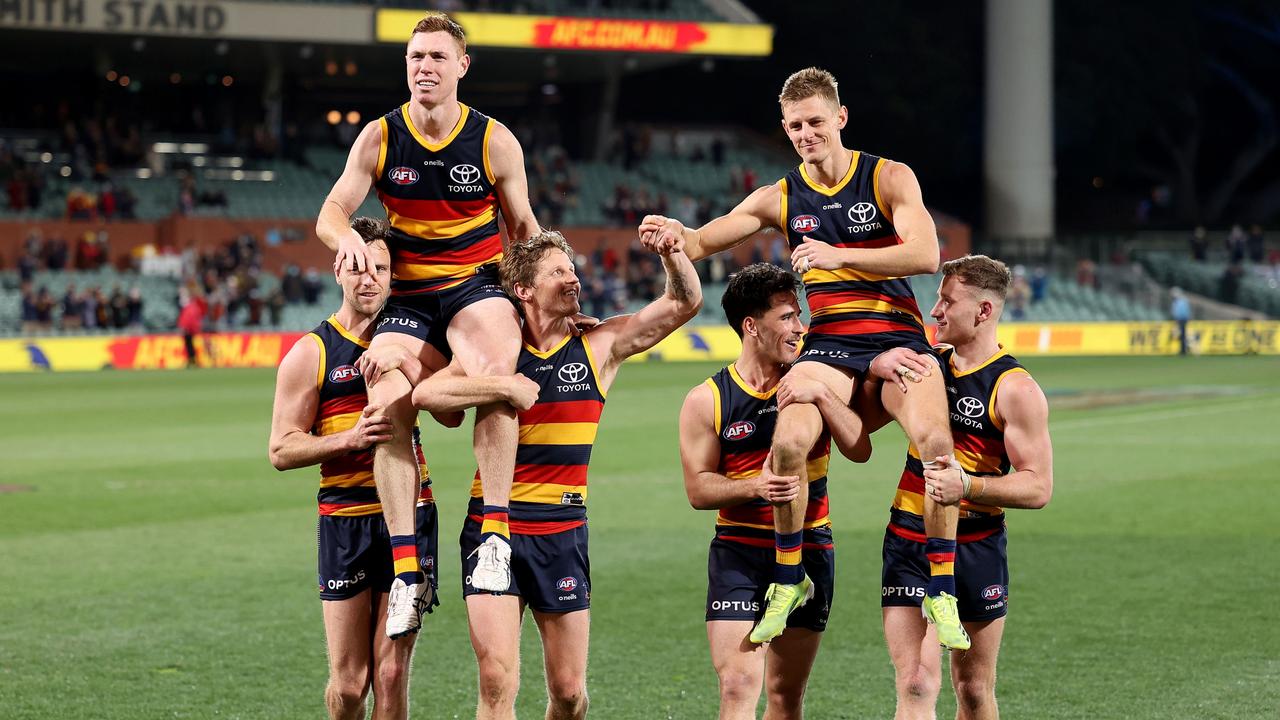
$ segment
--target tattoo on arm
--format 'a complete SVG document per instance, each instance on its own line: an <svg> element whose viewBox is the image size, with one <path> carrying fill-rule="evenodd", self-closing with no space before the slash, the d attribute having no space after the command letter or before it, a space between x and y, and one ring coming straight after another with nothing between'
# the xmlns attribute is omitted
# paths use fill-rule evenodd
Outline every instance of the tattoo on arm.
<svg viewBox="0 0 1280 720"><path fill-rule="evenodd" d="M664 261L667 265L667 294L679 302L685 302L691 299L691 289L679 266L671 260L664 258Z"/></svg>

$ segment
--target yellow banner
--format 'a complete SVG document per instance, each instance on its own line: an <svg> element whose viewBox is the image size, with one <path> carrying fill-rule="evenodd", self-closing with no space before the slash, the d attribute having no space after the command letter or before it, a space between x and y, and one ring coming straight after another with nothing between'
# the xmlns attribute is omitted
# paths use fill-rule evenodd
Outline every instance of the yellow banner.
<svg viewBox="0 0 1280 720"><path fill-rule="evenodd" d="M767 56L772 52L773 27L760 24L709 23L636 19L523 15L461 12L452 15L466 30L468 46L580 51L609 51L706 55ZM416 10L378 9L375 18L375 37L379 42L406 43L424 12Z"/></svg>

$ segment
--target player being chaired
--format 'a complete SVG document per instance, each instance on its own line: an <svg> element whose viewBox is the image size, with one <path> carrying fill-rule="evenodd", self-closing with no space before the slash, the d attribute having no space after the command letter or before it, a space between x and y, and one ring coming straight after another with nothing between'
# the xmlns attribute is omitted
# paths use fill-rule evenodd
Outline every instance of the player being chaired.
<svg viewBox="0 0 1280 720"><path fill-rule="evenodd" d="M457 101L458 84L470 65L463 28L443 13L430 13L416 25L407 44L406 62L410 101L367 125L356 139L344 169L320 211L316 233L337 254L335 263L362 272L371 260L364 244L347 223L373 186L392 225L388 237L392 260L392 295L376 328L371 349L397 344L419 360L415 372L404 367L384 373L369 388L372 403L382 407L392 422L392 437L376 445L374 473L391 539L397 571L385 630L392 639L419 629L421 617L414 609L427 590L413 551L417 487L410 435L417 415L409 396L416 385L455 355L468 375L511 375L520 347L519 320L499 281L497 267L503 253L498 216L503 217L509 238L525 239L540 231L529 205L522 152L518 141L504 125ZM497 403L477 409L473 446L484 480L484 540L477 552L480 563L472 581L478 589L502 591L510 585L510 549L506 520L516 447L516 414L509 404Z"/></svg>
<svg viewBox="0 0 1280 720"><path fill-rule="evenodd" d="M840 135L849 113L839 102L835 77L825 71L810 67L788 77L779 96L783 127L803 163L778 182L757 190L729 213L694 231L664 216L646 216L639 229L655 248L682 247L693 261L733 247L758 231L775 227L788 237L794 269L801 273L812 318L802 351L788 377L820 382L845 405L877 355L897 347L931 355L920 312L906 276L937 271L940 253L935 225L924 205L918 181L908 166L844 147ZM766 612L751 634L752 642L766 642L784 631L787 616L811 597L814 589L800 562L803 525L808 501L805 481L793 501L774 505L776 564ZM924 513L932 575L923 610L938 627L939 641L948 647L966 649L969 642L956 616L953 565L958 505L943 506L926 497ZM921 382L910 384L909 392L883 390L882 403L925 457L950 456L953 450L941 373L925 373L920 366ZM810 403L793 403L781 409L772 445L772 470L777 476L804 476L807 459L823 432L821 411Z"/></svg>

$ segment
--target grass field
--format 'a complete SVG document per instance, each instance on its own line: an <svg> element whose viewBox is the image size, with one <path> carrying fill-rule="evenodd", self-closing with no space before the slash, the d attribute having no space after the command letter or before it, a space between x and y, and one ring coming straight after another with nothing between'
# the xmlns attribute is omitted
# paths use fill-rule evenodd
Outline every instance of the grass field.
<svg viewBox="0 0 1280 720"><path fill-rule="evenodd" d="M315 579L315 470L277 474L265 461L273 375L264 371L201 371L0 376L0 485L0 550L0 718L321 718L326 665ZM1280 707L1280 629L1272 603L1280 592L1280 358L1233 358L1041 359L1027 363L1051 396L1057 489L1048 509L1010 514L1011 607L998 692L1006 718L1275 718ZM589 684L594 718L713 718L718 698L703 629L706 551L714 515L690 509L683 495L676 446L675 418L684 392L717 368L705 365L645 364L626 367L611 394L592 468L593 637ZM878 622L880 541L903 455L901 433L891 427L876 435L876 455L868 466L834 463L830 493L840 561L836 603L810 688L807 714L814 719L891 717L894 685ZM468 432L430 429L427 449L442 511L442 608L429 618L419 641L412 690L415 718L469 718L474 713L475 674L459 589L456 538L472 470ZM527 622L520 717L540 717L545 700L536 634ZM951 716L955 703L944 692L938 715Z"/></svg>

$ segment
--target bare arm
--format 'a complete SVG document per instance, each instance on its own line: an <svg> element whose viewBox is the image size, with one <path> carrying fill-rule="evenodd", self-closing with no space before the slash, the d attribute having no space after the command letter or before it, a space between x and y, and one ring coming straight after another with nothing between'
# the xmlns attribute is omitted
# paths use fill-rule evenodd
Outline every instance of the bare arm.
<svg viewBox="0 0 1280 720"><path fill-rule="evenodd" d="M449 366L426 379L414 389L412 397L415 406L434 414L458 412L474 407L501 402L511 404L519 410L526 410L536 402L540 387L524 375L468 377L456 359Z"/></svg>
<svg viewBox="0 0 1280 720"><path fill-rule="evenodd" d="M766 457L761 475L750 480L733 480L717 472L720 452L719 439L714 428L712 390L702 383L687 394L679 418L681 458L686 492L694 509L716 509L741 504L760 498L773 503L787 502L798 494L799 476L774 476L769 468L771 464Z"/></svg>
<svg viewBox="0 0 1280 720"><path fill-rule="evenodd" d="M541 231L530 205L528 185L521 146L516 138L506 126L495 121L489 140L489 163L494 175L494 182L508 234L508 242L518 242L531 238Z"/></svg>
<svg viewBox="0 0 1280 720"><path fill-rule="evenodd" d="M648 233L655 233L652 243L661 243L665 248L682 247L691 261L698 261L716 253L736 246L753 234L767 227L778 227L782 195L781 187L777 183L757 189L726 215L716 218L697 230L685 227L679 220L654 215L646 216L638 228L643 239ZM659 245L653 244L650 249L658 249Z"/></svg>
<svg viewBox="0 0 1280 720"><path fill-rule="evenodd" d="M343 171L323 203L317 220L316 233L323 243L338 254L334 265L344 262L355 262L355 270L362 271L369 265L363 240L350 226L350 218L364 201L374 181L382 139L381 121L374 121L367 124L353 144Z"/></svg>
<svg viewBox="0 0 1280 720"><path fill-rule="evenodd" d="M902 243L882 248L837 248L826 243L806 238L792 253L793 267L798 270L809 267L827 270L850 268L865 272L895 277L935 273L939 267L940 251L936 227L924 204L918 181L908 166L890 161L881 169L879 184L880 194Z"/></svg>
<svg viewBox="0 0 1280 720"><path fill-rule="evenodd" d="M608 388L622 362L633 355L648 350L696 315L702 306L702 292L700 282L693 264L683 252L676 251L661 257L668 277L664 294L634 314L613 317L592 328L588 335L594 350L605 358L600 381Z"/></svg>
<svg viewBox="0 0 1280 720"><path fill-rule="evenodd" d="M278 471L314 465L368 447L374 443L390 440L392 430L390 421L377 406L367 405L355 427L343 432L319 437L310 433L315 423L319 405L317 381L320 358L319 348L311 337L302 337L282 360L278 371L269 444L269 460Z"/></svg>
<svg viewBox="0 0 1280 720"><path fill-rule="evenodd" d="M1015 471L1003 476L971 476L971 487L967 497L971 502L1008 508L1039 509L1047 505L1052 495L1052 447L1048 427L1048 407L1046 398L1036 382L1028 375L1019 374L1008 376L1001 386L996 399L996 415L1003 421L1005 447ZM938 485L934 490L946 497L961 494L956 485L963 482L957 469L946 468L941 470L926 470L925 478Z"/></svg>

